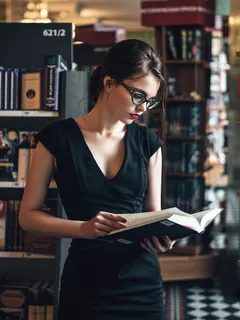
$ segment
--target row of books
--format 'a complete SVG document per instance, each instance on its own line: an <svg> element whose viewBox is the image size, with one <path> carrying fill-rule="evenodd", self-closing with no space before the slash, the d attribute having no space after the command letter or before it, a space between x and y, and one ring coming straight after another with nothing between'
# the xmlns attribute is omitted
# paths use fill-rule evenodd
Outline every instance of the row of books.
<svg viewBox="0 0 240 320"><path fill-rule="evenodd" d="M35 70L31 69L7 68L3 66L0 67L0 110L35 110L58 111L59 107L59 80L60 82L59 76L61 71L68 69L66 63L61 55L54 56L44 56L44 68Z"/></svg>
<svg viewBox="0 0 240 320"><path fill-rule="evenodd" d="M47 320L53 320L53 305L54 285L52 282L40 281L32 281L25 282L6 280L2 279L0 287L0 319L3 320Z"/></svg>
<svg viewBox="0 0 240 320"><path fill-rule="evenodd" d="M34 131L21 131L8 129L4 128L0 129L0 181L17 181L20 183L26 182L29 169L36 146L35 134L38 132Z"/></svg>
<svg viewBox="0 0 240 320"><path fill-rule="evenodd" d="M189 178L179 179L171 177L172 178L168 178L166 188L166 207L178 207L179 209L190 213L190 212L199 211L203 206L203 197L204 181L200 178Z"/></svg>
<svg viewBox="0 0 240 320"><path fill-rule="evenodd" d="M168 104L166 112L166 134L172 136L180 135L185 136L196 136L201 135L202 131L202 119L203 121L202 106L196 103L191 104L187 104L181 103L183 104L174 104L176 105Z"/></svg>
<svg viewBox="0 0 240 320"><path fill-rule="evenodd" d="M168 28L166 35L166 39L167 59L180 60L199 60L203 59L203 49L202 51L203 43L203 34L201 29L197 28L187 28Z"/></svg>
<svg viewBox="0 0 240 320"><path fill-rule="evenodd" d="M0 200L0 251L11 251L18 252L35 253L49 255L55 255L56 251L56 239L52 237L46 237L36 236L28 232L22 230L19 224L19 213L21 201L17 200ZM46 199L44 206L42 210L47 213L56 216L57 214L57 201L54 199Z"/></svg>
<svg viewBox="0 0 240 320"><path fill-rule="evenodd" d="M166 148L166 166L167 172L176 173L174 172L183 173L195 173L199 172L203 170L203 166L202 151L203 151L202 142L194 142L184 141L174 142L172 141L167 143Z"/></svg>

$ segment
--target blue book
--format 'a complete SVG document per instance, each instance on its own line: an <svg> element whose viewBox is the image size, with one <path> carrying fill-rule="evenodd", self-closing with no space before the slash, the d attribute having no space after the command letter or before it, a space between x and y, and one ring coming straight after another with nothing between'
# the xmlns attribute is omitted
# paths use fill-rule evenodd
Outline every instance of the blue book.
<svg viewBox="0 0 240 320"><path fill-rule="evenodd" d="M9 99L9 109L12 110L16 110L19 108L18 103L19 99L18 98L19 91L18 93L19 83L19 69L15 68L9 70L9 79L10 77L9 86L9 92L10 90Z"/></svg>
<svg viewBox="0 0 240 320"><path fill-rule="evenodd" d="M5 67L4 72L4 104L3 109L6 110L10 110L10 69L6 69Z"/></svg>
<svg viewBox="0 0 240 320"><path fill-rule="evenodd" d="M4 72L4 68L2 67L0 67L0 110L3 110L4 108L4 79L5 81Z"/></svg>

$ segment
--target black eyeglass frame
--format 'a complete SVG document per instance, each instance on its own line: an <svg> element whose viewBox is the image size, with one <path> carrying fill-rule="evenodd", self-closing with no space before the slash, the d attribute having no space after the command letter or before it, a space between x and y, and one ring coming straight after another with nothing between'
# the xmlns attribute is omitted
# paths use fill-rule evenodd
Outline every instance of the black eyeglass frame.
<svg viewBox="0 0 240 320"><path fill-rule="evenodd" d="M150 110L159 106L161 102L162 101L152 98L147 99L142 92L141 92L136 89L132 89L122 81L120 80L117 81L130 93L132 102L136 105L140 105L146 102L146 107L149 111ZM135 104L133 94L136 92L142 96L143 100L141 103L136 103ZM156 103L153 105L154 106L149 108L148 103Z"/></svg>

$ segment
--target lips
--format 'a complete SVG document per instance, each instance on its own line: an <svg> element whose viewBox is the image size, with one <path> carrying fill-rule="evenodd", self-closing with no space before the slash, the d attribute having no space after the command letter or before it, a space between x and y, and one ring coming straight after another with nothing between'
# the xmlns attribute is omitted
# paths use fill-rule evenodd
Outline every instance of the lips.
<svg viewBox="0 0 240 320"><path fill-rule="evenodd" d="M136 119L141 115L135 114L130 114L130 115L132 119Z"/></svg>

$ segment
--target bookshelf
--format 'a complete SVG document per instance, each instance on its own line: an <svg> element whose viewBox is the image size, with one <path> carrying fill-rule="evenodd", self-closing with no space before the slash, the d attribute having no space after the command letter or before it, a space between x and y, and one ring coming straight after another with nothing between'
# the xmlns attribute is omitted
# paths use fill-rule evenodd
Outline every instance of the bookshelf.
<svg viewBox="0 0 240 320"><path fill-rule="evenodd" d="M27 118L38 117L38 118L45 117L50 118L59 117L59 112L44 111L30 110L1 110L0 117L2 118L7 117L11 118L12 117L29 117Z"/></svg>
<svg viewBox="0 0 240 320"><path fill-rule="evenodd" d="M72 23L52 23L48 25L42 24L0 23L0 38L3 43L9 43L0 49L0 65L4 68L13 68L37 70L44 68L44 57L50 55L62 55L66 62L69 70L71 69L73 60ZM59 99L58 109L53 111L39 110L21 110L21 103L19 103L18 110L0 110L0 128L8 128L18 131L38 132L54 121L62 120L68 117L78 117L87 112L88 103L87 99L83 100L87 95L87 87L88 73L84 68L80 71L62 71L59 80L59 90L60 94ZM27 250L10 250L0 251L0 278L10 279L14 281L38 281L54 283L53 303L56 307L58 300L58 286L69 243L66 239L57 239L55 254L31 252ZM25 186L25 182L9 181L0 181L0 200L6 203L12 202L16 203L21 201ZM56 186L54 183L49 186L46 201L52 201L56 203L55 214L60 217L66 217ZM64 30L61 37L48 37L45 31L50 29L59 30ZM7 212L7 217L11 216L11 221L13 220L12 213ZM56 319L56 314L51 319ZM10 236L14 235L10 232Z"/></svg>
<svg viewBox="0 0 240 320"><path fill-rule="evenodd" d="M162 123L159 110L155 110L149 113L148 124L155 132L163 132L164 143L163 152L163 178L162 207L168 207L176 206L185 211L194 213L206 209L208 205L205 198L205 174L212 171L212 166L205 164L206 156L207 134L206 130L207 124L207 101L209 94L210 79L209 75L211 36L202 25L178 26L155 26L155 35L156 47L161 57L164 75L168 89L168 95L166 101L166 124ZM159 255L163 276L163 280L168 281L189 279L212 278L213 272L214 256L208 253L207 242L208 235L200 235L192 238L184 245L176 244L168 254ZM187 34L200 33L199 44L195 51L189 52L191 43L182 48L180 40L184 30L186 42ZM169 44L169 34L176 40L176 46L177 57L173 58ZM186 277L181 276L189 265L191 269L197 268ZM169 266L178 262L178 272ZM199 55L194 59L194 53ZM202 267L206 262L206 268Z"/></svg>
<svg viewBox="0 0 240 320"><path fill-rule="evenodd" d="M209 56L208 52L209 40L208 36L202 26L194 26L159 26L155 27L156 47L160 54L162 60L164 73L168 88L168 95L166 103L166 125L163 124L165 145L163 152L164 158L167 164L164 171L166 173L163 178L164 195L162 201L164 207L169 207L167 200L166 193L167 187L171 178L175 178L184 183L185 179L190 178L198 178L201 183L199 190L201 194L201 200L197 208L204 208L205 203L204 196L204 181L203 177L206 171L211 169L204 166L206 143L206 133L205 129L207 120L206 103L208 96L208 92L207 88L209 81L208 76ZM167 165L172 155L168 152L167 148L175 150L174 158L178 161L183 162L184 154L181 155L184 149L189 153L198 153L196 163L190 168L182 163L171 168ZM195 55L186 45L185 49L179 47L181 36L183 32L190 34L193 38L194 33L200 33L200 42L197 49L199 51ZM158 131L161 120L157 110L154 110L150 115L148 122L153 130ZM173 57L169 43L170 34L174 37L176 44L176 56ZM180 204L180 208L189 212L189 209ZM192 145L195 145L195 150L191 151ZM183 121L189 121L185 125ZM187 34L184 38L187 39ZM183 147L179 149L182 144Z"/></svg>
<svg viewBox="0 0 240 320"><path fill-rule="evenodd" d="M36 254L29 253L25 252L13 252L15 251L9 252L5 252L1 251L0 253L0 257L1 259L5 258L10 259L45 259L55 259L56 257L52 255Z"/></svg>

